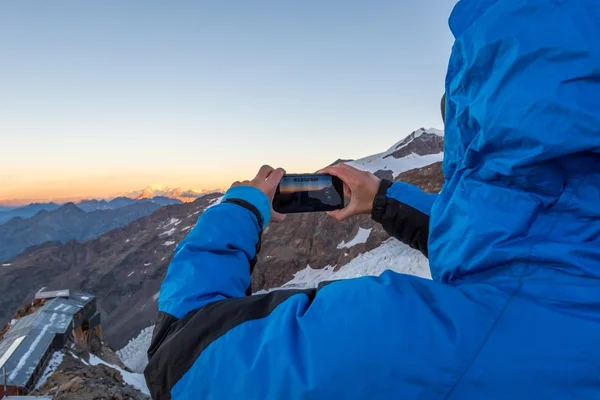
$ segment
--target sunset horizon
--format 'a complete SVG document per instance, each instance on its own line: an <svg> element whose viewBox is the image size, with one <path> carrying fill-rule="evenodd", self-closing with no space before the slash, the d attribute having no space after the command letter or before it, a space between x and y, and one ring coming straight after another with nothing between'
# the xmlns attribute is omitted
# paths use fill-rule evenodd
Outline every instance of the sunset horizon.
<svg viewBox="0 0 600 400"><path fill-rule="evenodd" d="M3 95L0 99L0 202L65 201L92 198L109 198L157 183L176 188L210 190L229 187L233 181L251 179L263 163L286 169L290 173L314 172L340 158L355 159L382 151L420 127L440 126L439 100L444 91L445 71L453 40L445 21L453 3L449 0L435 8L417 4L402 5L393 2L339 6L332 3L311 7L293 3L274 6L236 2L235 7L190 2L177 7L130 2L80 3L61 8L49 3L36 4L21 2L3 6L0 15L0 36L13 38L4 46L0 77ZM420 32L420 40L415 43L413 32Z"/></svg>

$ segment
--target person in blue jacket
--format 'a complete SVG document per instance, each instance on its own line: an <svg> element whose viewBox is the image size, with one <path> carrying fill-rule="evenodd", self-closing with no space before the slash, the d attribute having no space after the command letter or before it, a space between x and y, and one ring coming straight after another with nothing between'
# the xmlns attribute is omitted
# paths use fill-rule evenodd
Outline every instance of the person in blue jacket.
<svg viewBox="0 0 600 400"><path fill-rule="evenodd" d="M270 201L284 170L263 167L253 180L234 184L221 204L206 210L186 239L178 246L159 294L159 312L145 374L152 396L157 399L600 399L600 3L596 0L464 0L457 3L449 21L455 39L446 78L444 185L439 196L427 195L412 185L377 180L374 176L342 165L324 171L341 177L352 197L348 208L331 214L339 220L369 212L391 235L421 250L429 258L432 281L388 271L379 276L332 282L314 290L292 290L249 296L250 277L260 246L261 233L269 222L283 217L272 213Z"/></svg>

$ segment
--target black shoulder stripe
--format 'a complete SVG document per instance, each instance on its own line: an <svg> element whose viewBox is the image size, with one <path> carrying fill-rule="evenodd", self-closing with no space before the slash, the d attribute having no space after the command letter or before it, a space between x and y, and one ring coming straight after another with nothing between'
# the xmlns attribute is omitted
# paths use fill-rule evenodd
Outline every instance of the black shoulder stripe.
<svg viewBox="0 0 600 400"><path fill-rule="evenodd" d="M274 291L267 294L224 300L208 304L200 309L192 312L180 320L166 313L160 313L154 332L151 346L148 353L149 363L144 372L149 389L154 400L163 400L171 398L170 391L192 366L201 353L213 342L235 327L242 323L267 317L280 304L294 295L301 294L307 295L311 303L316 295L316 288L307 290L286 290Z"/></svg>
<svg viewBox="0 0 600 400"><path fill-rule="evenodd" d="M155 325L151 341L151 345L147 353L150 359L158 349L167 336L171 327L179 320L170 314L161 312L159 312Z"/></svg>

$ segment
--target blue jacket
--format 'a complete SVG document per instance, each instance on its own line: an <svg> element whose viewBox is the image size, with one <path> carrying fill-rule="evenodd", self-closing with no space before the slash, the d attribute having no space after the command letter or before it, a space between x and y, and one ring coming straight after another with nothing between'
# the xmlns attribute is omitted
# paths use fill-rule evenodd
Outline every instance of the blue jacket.
<svg viewBox="0 0 600 400"><path fill-rule="evenodd" d="M396 183L379 194L373 216L393 235L422 250L429 258L433 281L395 273L330 283L317 290L275 292L258 296L246 296L263 226L268 222L269 202L263 194L249 187L231 189L223 203L206 211L188 237L179 245L160 292L159 313L145 374L154 399L600 399L600 3L596 0L460 0L449 21L456 40L448 67L444 170L445 184L436 199L407 184Z"/></svg>

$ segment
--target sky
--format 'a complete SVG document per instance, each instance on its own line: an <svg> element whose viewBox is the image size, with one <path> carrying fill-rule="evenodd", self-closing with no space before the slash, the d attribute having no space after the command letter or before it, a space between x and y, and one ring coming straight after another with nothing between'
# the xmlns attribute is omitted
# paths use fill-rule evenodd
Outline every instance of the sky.
<svg viewBox="0 0 600 400"><path fill-rule="evenodd" d="M453 39L446 23L456 0L382 1L324 0L222 0L166 1L108 0L100 2L0 0L0 200L16 199L37 200L105 197L159 183L171 187L209 189L228 187L235 180L251 179L263 163L297 173L312 172L340 158L358 158L383 151L419 127L441 127L439 104Z"/></svg>

